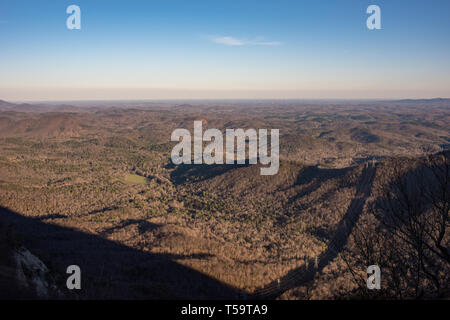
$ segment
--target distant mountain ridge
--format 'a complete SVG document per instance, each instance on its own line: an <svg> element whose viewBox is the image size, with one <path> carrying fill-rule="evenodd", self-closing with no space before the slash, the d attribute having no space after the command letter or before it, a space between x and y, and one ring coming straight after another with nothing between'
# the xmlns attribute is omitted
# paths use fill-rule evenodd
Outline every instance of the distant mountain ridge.
<svg viewBox="0 0 450 320"><path fill-rule="evenodd" d="M14 106L15 106L15 104L2 100L0 100L0 108L10 108Z"/></svg>
<svg viewBox="0 0 450 320"><path fill-rule="evenodd" d="M431 98L429 99L409 99L393 100L396 102L400 102L425 103L446 103L450 102L450 98Z"/></svg>
<svg viewBox="0 0 450 320"><path fill-rule="evenodd" d="M35 103L14 103L3 100L0 100L0 111L5 111L28 112L47 112L51 111L58 112L78 112L95 111L98 109L92 108L86 108L78 106L67 104L57 104Z"/></svg>

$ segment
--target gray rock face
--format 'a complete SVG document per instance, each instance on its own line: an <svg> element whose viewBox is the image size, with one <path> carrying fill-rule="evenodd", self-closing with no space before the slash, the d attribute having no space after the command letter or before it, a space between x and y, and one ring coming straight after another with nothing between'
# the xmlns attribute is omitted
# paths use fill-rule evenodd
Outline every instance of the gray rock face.
<svg viewBox="0 0 450 320"><path fill-rule="evenodd" d="M34 289L38 296L43 298L48 297L48 283L46 279L48 273L48 269L42 261L38 258L29 252L26 248L23 247L14 252L14 259L17 266L16 273L17 271L17 279L20 285L30 289Z"/></svg>

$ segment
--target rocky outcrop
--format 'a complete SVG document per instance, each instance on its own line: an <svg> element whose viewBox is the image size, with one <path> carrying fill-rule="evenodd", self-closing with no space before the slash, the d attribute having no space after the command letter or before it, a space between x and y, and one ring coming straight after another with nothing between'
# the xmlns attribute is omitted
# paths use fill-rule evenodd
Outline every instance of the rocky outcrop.
<svg viewBox="0 0 450 320"><path fill-rule="evenodd" d="M35 293L38 298L46 299L60 295L47 267L41 260L24 247L21 247L13 252L13 256L16 267L16 278L18 285L26 290L29 290Z"/></svg>
<svg viewBox="0 0 450 320"><path fill-rule="evenodd" d="M13 233L10 227L6 227L0 223L0 299L45 299L62 298L62 294L57 288L55 280L47 266L36 256L23 246Z"/></svg>

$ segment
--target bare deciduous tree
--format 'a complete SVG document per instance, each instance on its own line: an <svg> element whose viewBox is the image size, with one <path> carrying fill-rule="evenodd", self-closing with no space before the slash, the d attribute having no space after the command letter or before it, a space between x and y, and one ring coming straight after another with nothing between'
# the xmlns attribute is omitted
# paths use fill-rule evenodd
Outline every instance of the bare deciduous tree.
<svg viewBox="0 0 450 320"><path fill-rule="evenodd" d="M450 157L448 151L417 160L405 159L392 159L384 164L380 172L374 189L377 199L371 203L368 215L361 219L352 234L352 248L356 256L346 261L361 289L366 285L361 278L356 277L355 266L366 266L374 264L380 265L383 275L383 293L391 297L404 298L417 298L444 297L449 295L449 276L450 270L449 235L450 167Z"/></svg>

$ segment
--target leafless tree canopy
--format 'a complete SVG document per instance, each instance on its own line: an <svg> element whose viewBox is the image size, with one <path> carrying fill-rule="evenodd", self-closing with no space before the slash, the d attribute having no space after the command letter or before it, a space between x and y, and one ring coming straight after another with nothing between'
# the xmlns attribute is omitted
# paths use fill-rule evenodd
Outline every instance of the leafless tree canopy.
<svg viewBox="0 0 450 320"><path fill-rule="evenodd" d="M376 200L371 203L370 214L361 220L353 235L353 244L358 256L352 262L367 266L373 264L380 265L382 272L383 294L391 297L404 298L435 298L448 296L449 286L450 257L449 252L449 221L448 216L449 210L450 188L449 182L450 172L450 159L448 151L417 160L403 159L393 159L385 163L380 173L374 190L377 195ZM361 276L358 281L362 289L366 285ZM349 264L350 269L354 270L354 265Z"/></svg>

